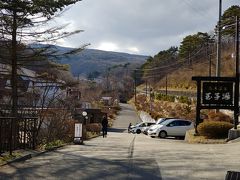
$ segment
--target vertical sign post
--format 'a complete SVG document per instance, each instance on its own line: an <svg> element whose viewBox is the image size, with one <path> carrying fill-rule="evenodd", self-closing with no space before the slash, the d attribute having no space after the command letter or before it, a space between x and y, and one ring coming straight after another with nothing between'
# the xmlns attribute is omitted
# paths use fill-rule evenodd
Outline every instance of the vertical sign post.
<svg viewBox="0 0 240 180"><path fill-rule="evenodd" d="M74 143L77 144L82 144L83 143L82 136L82 124L80 123L75 123L75 128Z"/></svg>
<svg viewBox="0 0 240 180"><path fill-rule="evenodd" d="M235 107L238 107L234 112L234 129L237 129L238 121L239 109L239 18L237 15L236 20L236 46L235 44L236 52L236 77L235 94Z"/></svg>

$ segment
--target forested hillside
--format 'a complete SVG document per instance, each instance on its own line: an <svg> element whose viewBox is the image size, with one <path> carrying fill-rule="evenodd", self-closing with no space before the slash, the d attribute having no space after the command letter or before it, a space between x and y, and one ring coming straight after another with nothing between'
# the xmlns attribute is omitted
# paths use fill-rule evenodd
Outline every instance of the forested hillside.
<svg viewBox="0 0 240 180"><path fill-rule="evenodd" d="M124 53L112 52L98 50L90 49L86 49L84 50L78 54L72 55L70 57L62 59L61 62L63 64L69 64L71 72L76 76L78 75L82 75L87 76L91 74L99 72L100 74L107 71L107 69L116 66L129 64L130 67L135 68L141 66L146 61L147 57L147 56L136 55ZM66 49L63 47L57 47L61 49L60 50L64 51Z"/></svg>
<svg viewBox="0 0 240 180"><path fill-rule="evenodd" d="M216 72L217 47L216 46L217 43L216 28L209 33L205 32L198 32L184 37L179 47L170 47L169 49L160 51L159 53L154 56L147 59L147 62L142 65L142 70L137 72L137 78L140 80L151 82L151 86L157 89L165 87L166 85L171 88L190 89L195 88L195 82L191 81L192 76L215 76ZM237 15L240 16L240 6L232 6L223 13L222 20L222 28L221 59L221 76L235 76L235 21Z"/></svg>

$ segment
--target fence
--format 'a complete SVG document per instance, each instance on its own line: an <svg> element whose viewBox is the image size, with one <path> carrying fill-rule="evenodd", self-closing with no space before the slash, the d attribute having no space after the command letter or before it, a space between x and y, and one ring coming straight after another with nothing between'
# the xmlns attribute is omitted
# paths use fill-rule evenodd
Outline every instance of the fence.
<svg viewBox="0 0 240 180"><path fill-rule="evenodd" d="M0 154L9 151L11 155L12 151L18 149L24 149L28 148L31 149L35 149L36 139L36 134L37 118L35 117L16 118L12 117L0 117Z"/></svg>

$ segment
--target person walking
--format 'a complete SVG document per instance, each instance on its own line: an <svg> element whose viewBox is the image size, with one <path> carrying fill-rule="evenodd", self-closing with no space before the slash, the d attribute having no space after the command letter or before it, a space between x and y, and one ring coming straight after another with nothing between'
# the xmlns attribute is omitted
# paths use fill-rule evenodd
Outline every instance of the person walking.
<svg viewBox="0 0 240 180"><path fill-rule="evenodd" d="M106 137L107 137L107 130L108 124L108 120L106 116L103 116L102 123L102 130L103 138Z"/></svg>
<svg viewBox="0 0 240 180"><path fill-rule="evenodd" d="M131 128L132 124L130 123L128 127L128 133L130 133Z"/></svg>

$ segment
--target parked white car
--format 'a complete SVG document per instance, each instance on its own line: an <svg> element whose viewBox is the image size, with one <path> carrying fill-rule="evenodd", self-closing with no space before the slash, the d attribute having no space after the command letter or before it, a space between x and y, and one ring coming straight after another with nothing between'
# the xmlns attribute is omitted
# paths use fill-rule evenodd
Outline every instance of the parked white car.
<svg viewBox="0 0 240 180"><path fill-rule="evenodd" d="M142 132L143 128L148 127L153 124L155 124L155 122L141 122L133 126L132 127L131 125L130 132L140 134Z"/></svg>
<svg viewBox="0 0 240 180"><path fill-rule="evenodd" d="M156 123L150 126L146 127L145 126L142 130L143 133L147 135L148 134L148 130L151 128L153 128L157 125L161 124L163 122L168 119L173 119L171 118L159 118L156 122Z"/></svg>
<svg viewBox="0 0 240 180"><path fill-rule="evenodd" d="M180 137L184 137L186 133L187 130L195 128L194 127L194 125L192 121L180 119L168 119L161 123L162 124L155 125L149 128L148 133L149 136L154 137L166 138L167 136Z"/></svg>

